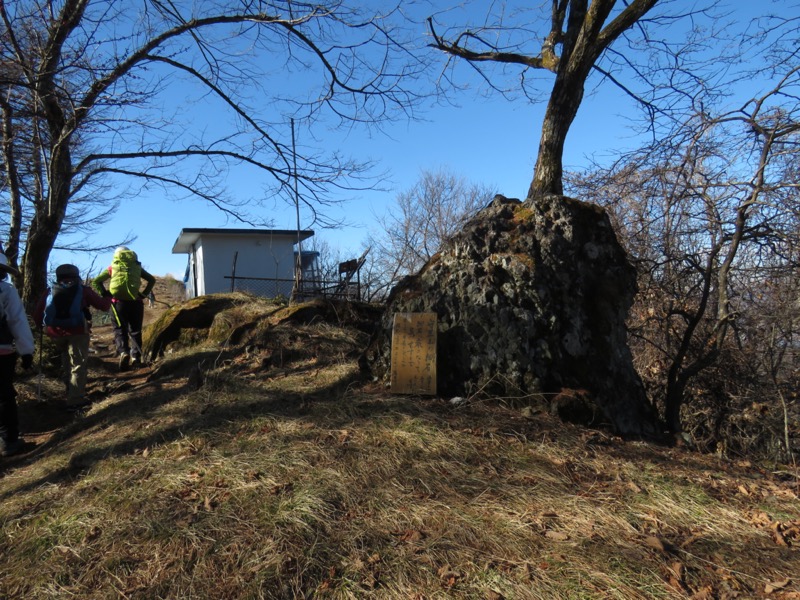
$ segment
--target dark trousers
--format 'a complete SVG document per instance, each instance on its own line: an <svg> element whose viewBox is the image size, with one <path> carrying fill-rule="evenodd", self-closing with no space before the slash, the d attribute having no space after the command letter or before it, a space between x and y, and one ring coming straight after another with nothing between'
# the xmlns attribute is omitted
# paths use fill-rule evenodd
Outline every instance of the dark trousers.
<svg viewBox="0 0 800 600"><path fill-rule="evenodd" d="M144 306L142 300L117 301L112 304L115 315L114 322L114 334L116 350L118 355L125 353L134 358L142 357L142 328L144 312Z"/></svg>
<svg viewBox="0 0 800 600"><path fill-rule="evenodd" d="M6 443L13 443L18 439L19 435L18 415L16 399L16 391L14 385L15 367L17 359L17 354L13 353L12 354L0 355L0 436L4 439Z"/></svg>

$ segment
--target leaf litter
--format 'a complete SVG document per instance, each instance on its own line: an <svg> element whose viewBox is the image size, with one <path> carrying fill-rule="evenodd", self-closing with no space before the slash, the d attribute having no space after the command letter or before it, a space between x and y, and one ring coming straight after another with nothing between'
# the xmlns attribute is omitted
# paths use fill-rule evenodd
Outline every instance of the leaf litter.
<svg viewBox="0 0 800 600"><path fill-rule="evenodd" d="M446 399L391 395L379 384L359 380L356 359L367 334L344 321L280 322L276 307L259 308L250 298L212 327L214 340L197 331L188 344L149 369L125 375L126 389L104 368L113 358L99 354L91 384L94 390L118 390L101 396L83 419L41 426L34 450L0 466L0 597L53 598L57 597L106 598L112 595L130 598L610 598L800 598L800 509L796 471L627 440L557 422L546 412L486 401L452 404ZM31 415L36 409L33 382L20 383L20 411ZM204 377L199 388L187 386L191 368L201 363Z"/></svg>

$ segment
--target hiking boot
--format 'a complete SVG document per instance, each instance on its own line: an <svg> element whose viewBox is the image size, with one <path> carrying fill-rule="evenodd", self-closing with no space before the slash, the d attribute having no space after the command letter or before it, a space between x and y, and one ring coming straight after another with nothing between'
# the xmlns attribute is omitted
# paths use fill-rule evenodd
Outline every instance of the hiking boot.
<svg viewBox="0 0 800 600"><path fill-rule="evenodd" d="M142 366L142 362L141 357L137 356L133 356L131 360L131 366L133 369L137 369L141 367Z"/></svg>
<svg viewBox="0 0 800 600"><path fill-rule="evenodd" d="M20 437L18 439L12 442L5 442L0 443L0 453L3 457L7 457L12 456L19 453L23 451L24 447L24 442Z"/></svg>
<svg viewBox="0 0 800 600"><path fill-rule="evenodd" d="M120 356L119 361L119 371L126 371L130 364L130 355L124 351Z"/></svg>

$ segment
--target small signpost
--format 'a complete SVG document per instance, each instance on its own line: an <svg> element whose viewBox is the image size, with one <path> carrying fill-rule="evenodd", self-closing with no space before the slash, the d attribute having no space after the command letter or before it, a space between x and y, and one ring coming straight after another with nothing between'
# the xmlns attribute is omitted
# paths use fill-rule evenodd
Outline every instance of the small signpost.
<svg viewBox="0 0 800 600"><path fill-rule="evenodd" d="M396 313L393 322L391 358L391 393L408 394L436 395L436 369L437 313Z"/></svg>

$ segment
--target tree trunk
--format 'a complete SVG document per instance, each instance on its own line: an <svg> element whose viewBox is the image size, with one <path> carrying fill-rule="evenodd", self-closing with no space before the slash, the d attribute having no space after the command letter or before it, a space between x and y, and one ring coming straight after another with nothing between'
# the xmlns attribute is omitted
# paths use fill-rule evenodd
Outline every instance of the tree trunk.
<svg viewBox="0 0 800 600"><path fill-rule="evenodd" d="M583 95L583 77L576 77L559 73L547 106L542 126L539 148L533 179L528 192L528 200L548 194L559 195L563 193L562 177L563 165L563 154L566 136L579 108Z"/></svg>
<svg viewBox="0 0 800 600"><path fill-rule="evenodd" d="M26 243L26 249L23 264L25 278L21 294L23 302L27 310L32 311L39 299L47 289L48 260L62 227L70 196L73 172L72 168L69 136L63 136L53 148L48 169L50 184L45 206L38 209L35 217L31 223Z"/></svg>
<svg viewBox="0 0 800 600"><path fill-rule="evenodd" d="M685 378L678 377L668 380L665 393L665 409L664 418L667 431L673 434L679 434L682 430L682 426L680 414L680 410L683 403L684 395L687 382Z"/></svg>
<svg viewBox="0 0 800 600"><path fill-rule="evenodd" d="M26 309L30 314L38 301L44 294L47 288L48 259L56 240L60 227L60 220L38 218L32 224L28 236L24 258L23 269L25 276L21 292L21 296Z"/></svg>
<svg viewBox="0 0 800 600"><path fill-rule="evenodd" d="M634 0L610 23L604 28L604 24L618 0L594 0L588 4L584 0L569 2L566 31L562 35L562 52L558 62L556 77L545 114L534 176L528 194L529 201L539 196L550 194L563 194L562 178L563 152L566 136L583 98L585 83L595 63L608 46L656 4L657 0Z"/></svg>
<svg viewBox="0 0 800 600"><path fill-rule="evenodd" d="M19 244L22 227L22 214L18 172L16 166L16 159L14 148L13 110L10 104L0 99L0 107L2 107L2 126L3 156L6 172L6 184L9 200L9 231L4 250L10 264L18 265ZM15 281L18 286L20 281Z"/></svg>

